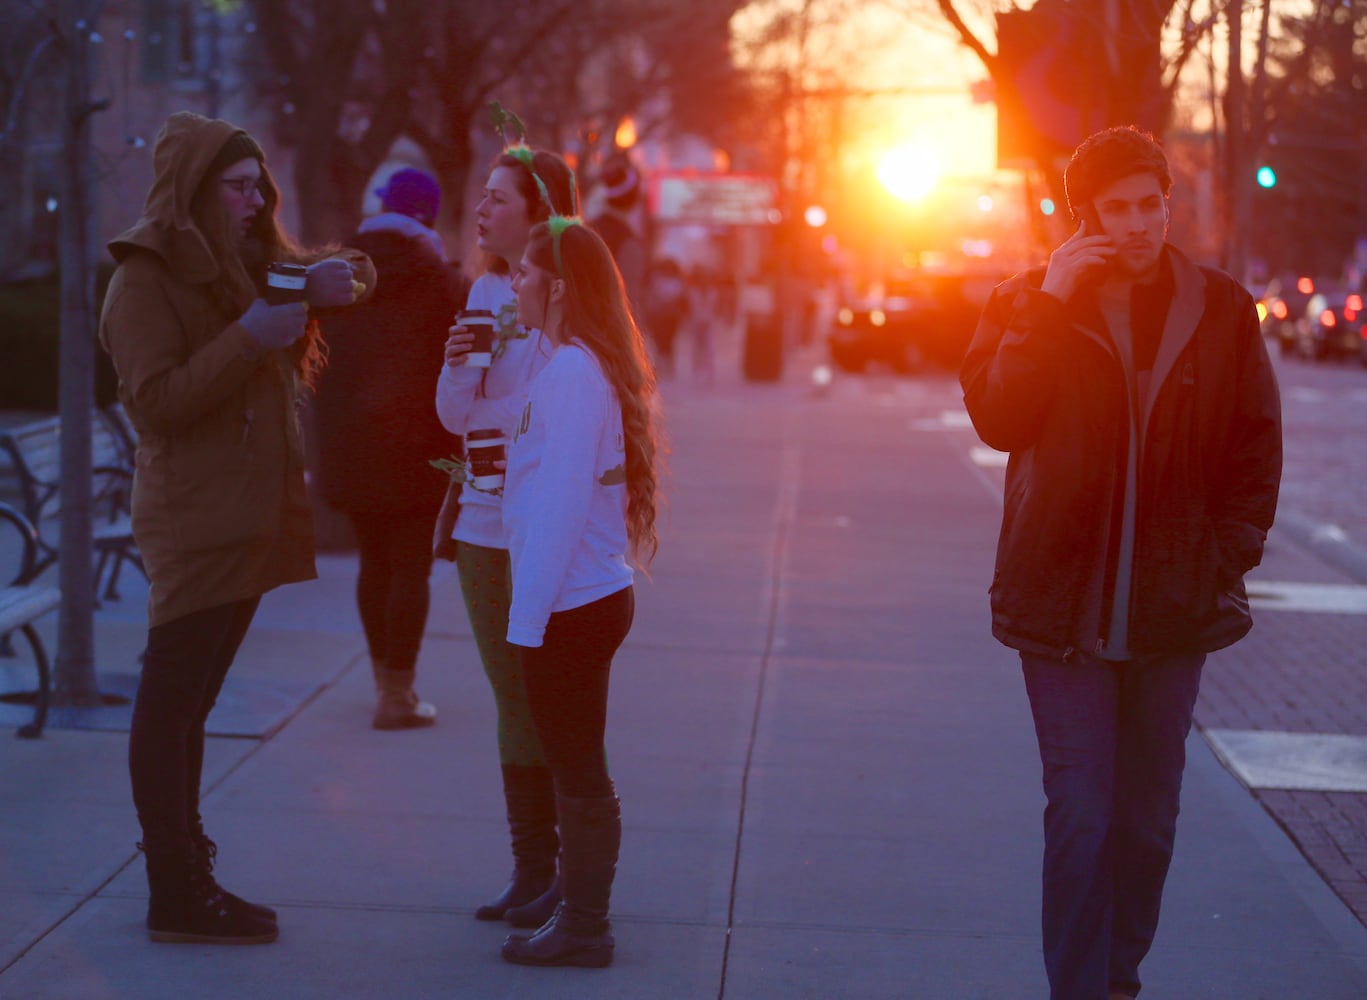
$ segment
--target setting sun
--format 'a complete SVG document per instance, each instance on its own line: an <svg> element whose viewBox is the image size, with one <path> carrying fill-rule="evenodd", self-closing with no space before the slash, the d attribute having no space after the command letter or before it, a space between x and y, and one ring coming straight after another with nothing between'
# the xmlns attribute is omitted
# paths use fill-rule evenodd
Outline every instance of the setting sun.
<svg viewBox="0 0 1367 1000"><path fill-rule="evenodd" d="M917 201L926 197L936 187L943 173L943 166L934 151L925 145L911 144L892 149L882 157L877 168L878 178L887 190L899 199L906 201Z"/></svg>

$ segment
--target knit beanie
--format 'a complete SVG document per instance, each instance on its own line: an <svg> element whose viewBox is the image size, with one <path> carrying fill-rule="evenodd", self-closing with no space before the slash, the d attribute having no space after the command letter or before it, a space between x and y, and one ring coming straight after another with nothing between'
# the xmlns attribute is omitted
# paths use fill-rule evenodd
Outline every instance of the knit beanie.
<svg viewBox="0 0 1367 1000"><path fill-rule="evenodd" d="M436 219L440 203L441 195L439 184L432 175L414 168L403 168L391 175L385 185L375 191L385 211L406 215L430 227Z"/></svg>
<svg viewBox="0 0 1367 1000"><path fill-rule="evenodd" d="M264 163L265 155L258 143L244 131L236 131L225 143L211 162L205 172L206 177L216 174L242 160L249 158L254 158Z"/></svg>

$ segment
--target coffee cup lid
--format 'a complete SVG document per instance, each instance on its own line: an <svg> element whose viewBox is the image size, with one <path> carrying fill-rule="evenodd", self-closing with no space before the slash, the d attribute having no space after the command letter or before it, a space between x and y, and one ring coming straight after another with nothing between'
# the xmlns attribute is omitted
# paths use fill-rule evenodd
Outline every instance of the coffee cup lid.
<svg viewBox="0 0 1367 1000"><path fill-rule="evenodd" d="M496 429L481 429L468 431L465 436L468 443L472 441L484 441L503 438L505 435L503 430L494 428Z"/></svg>
<svg viewBox="0 0 1367 1000"><path fill-rule="evenodd" d="M464 310L459 313L459 318L463 320L476 320L488 318L491 322L494 318L494 314L491 310L478 309L473 310Z"/></svg>

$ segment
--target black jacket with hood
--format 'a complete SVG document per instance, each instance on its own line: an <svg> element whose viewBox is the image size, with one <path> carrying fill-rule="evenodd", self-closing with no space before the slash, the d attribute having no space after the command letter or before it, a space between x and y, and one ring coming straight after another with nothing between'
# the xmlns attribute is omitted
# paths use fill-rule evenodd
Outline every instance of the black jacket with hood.
<svg viewBox="0 0 1367 1000"><path fill-rule="evenodd" d="M442 260L427 239L387 228L356 233L347 243L370 257L379 276L375 294L367 301L323 322L328 348L328 363L318 386L316 405L321 493L328 505L347 512L381 512L434 520L450 480L428 463L450 456L460 448L460 440L443 428L432 404L430 387L442 366L448 330L465 300L466 281L459 271Z"/></svg>
<svg viewBox="0 0 1367 1000"><path fill-rule="evenodd" d="M1158 285L1136 286L1131 305L1132 328L1158 338L1148 397L1137 408L1141 441L1135 503L1128 652L1131 658L1212 651L1236 642L1252 627L1242 575L1258 564L1275 511L1281 471L1280 401L1251 296L1226 274L1196 265L1167 245ZM1068 659L1075 650L1104 655L1120 553L1120 525L1132 428L1129 381L1092 295L1082 292L1067 304L1041 291L1043 267L1014 276L993 291L960 372L967 410L984 443L1009 453L1004 513L991 592L993 633L1003 644L1028 652Z"/></svg>

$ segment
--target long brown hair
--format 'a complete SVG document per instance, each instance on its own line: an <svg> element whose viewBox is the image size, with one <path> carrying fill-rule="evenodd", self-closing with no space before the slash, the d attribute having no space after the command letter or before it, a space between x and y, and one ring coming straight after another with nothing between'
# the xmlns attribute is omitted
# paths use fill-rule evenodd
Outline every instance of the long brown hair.
<svg viewBox="0 0 1367 1000"><path fill-rule="evenodd" d="M522 158L506 151L498 155L490 165L489 173L500 166L513 169L516 187L526 204L529 225L543 222L553 214L572 216L578 212L578 194L574 172L559 155L545 150L533 150L531 156L532 164L530 169ZM517 262L509 263L492 254L484 253L484 271L497 274L507 274ZM551 204L547 205L537 178L541 180Z"/></svg>
<svg viewBox="0 0 1367 1000"><path fill-rule="evenodd" d="M584 224L571 224L560 234L558 252L550 226L541 222L532 228L526 255L534 265L565 280L563 340L576 339L594 353L621 405L624 435L626 483L628 494L627 529L633 553L648 566L658 548L656 515L659 475L662 458L656 410L658 401L656 379L641 332L633 320L622 279L609 248L598 234Z"/></svg>
<svg viewBox="0 0 1367 1000"><path fill-rule="evenodd" d="M265 163L260 161L261 173L258 190L265 204L252 220L246 238L239 239L233 231L231 218L222 199L219 171L210 171L200 182L191 202L191 217L208 243L219 266L219 273L209 287L209 295L216 306L228 316L236 317L244 313L253 300L266 294L266 269L273 262L312 264L336 252L336 245L306 250L295 244L278 220L279 190ZM313 388L326 363L326 350L319 321L310 317L304 338L291 349L298 375L308 387Z"/></svg>

